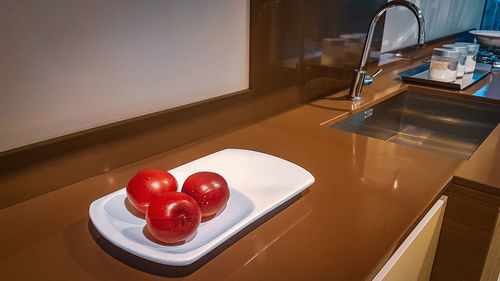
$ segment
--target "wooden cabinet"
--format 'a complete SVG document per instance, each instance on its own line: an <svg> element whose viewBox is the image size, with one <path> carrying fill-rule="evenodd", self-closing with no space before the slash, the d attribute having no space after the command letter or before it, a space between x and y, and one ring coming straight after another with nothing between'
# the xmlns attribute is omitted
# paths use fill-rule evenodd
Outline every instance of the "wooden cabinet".
<svg viewBox="0 0 500 281"><path fill-rule="evenodd" d="M499 196L453 183L447 187L444 194L448 197L448 201L438 245L431 277L431 281L450 281L448 280L461 281L470 280L479 281L481 276L495 227L497 219L500 202Z"/></svg>
<svg viewBox="0 0 500 281"><path fill-rule="evenodd" d="M497 216L497 220L496 225L493 236L491 241L490 246L481 277L481 281L496 281L500 280L500 216Z"/></svg>
<svg viewBox="0 0 500 281"><path fill-rule="evenodd" d="M431 273L434 258L447 202L447 196L442 196L433 206L387 262L373 280L396 281L404 280L407 281L420 281L429 280Z"/></svg>

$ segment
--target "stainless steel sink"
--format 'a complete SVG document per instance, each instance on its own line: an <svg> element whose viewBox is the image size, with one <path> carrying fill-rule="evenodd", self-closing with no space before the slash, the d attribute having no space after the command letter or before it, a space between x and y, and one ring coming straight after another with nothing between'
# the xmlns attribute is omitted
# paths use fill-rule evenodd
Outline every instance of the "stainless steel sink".
<svg viewBox="0 0 500 281"><path fill-rule="evenodd" d="M461 159L468 159L497 125L500 121L500 105L471 100L467 100L413 92L405 92L395 96L364 111L354 115L331 126L333 128L351 132L392 142L434 152Z"/></svg>

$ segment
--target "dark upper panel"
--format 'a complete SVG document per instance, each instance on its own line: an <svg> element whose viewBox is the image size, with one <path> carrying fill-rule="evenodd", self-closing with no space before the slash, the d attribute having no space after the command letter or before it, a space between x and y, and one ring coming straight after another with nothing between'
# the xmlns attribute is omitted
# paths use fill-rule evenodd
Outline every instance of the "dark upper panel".
<svg viewBox="0 0 500 281"><path fill-rule="evenodd" d="M370 1L354 0L276 0L264 1L254 0L252 4L252 49L253 53L252 68L252 87L261 93L289 86L300 86L305 100L311 99L348 87L352 73L359 61L363 47L365 35L371 18L379 6L386 2L385 0ZM380 20L373 46L374 50L379 50L383 20Z"/></svg>

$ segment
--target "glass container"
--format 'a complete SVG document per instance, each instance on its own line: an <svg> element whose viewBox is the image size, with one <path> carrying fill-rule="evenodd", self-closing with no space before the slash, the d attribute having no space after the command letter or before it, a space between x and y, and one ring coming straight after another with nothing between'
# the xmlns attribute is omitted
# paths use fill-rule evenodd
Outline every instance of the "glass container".
<svg viewBox="0 0 500 281"><path fill-rule="evenodd" d="M459 52L451 49L443 48L434 48L433 53L431 60L430 67L430 78L434 80L450 82L456 80L457 76L458 63L460 56Z"/></svg>
<svg viewBox="0 0 500 281"><path fill-rule="evenodd" d="M467 46L468 48L468 52L467 56L465 69L465 73L470 73L474 72L476 64L476 56L480 45L475 43L463 42L457 42L453 45Z"/></svg>
<svg viewBox="0 0 500 281"><path fill-rule="evenodd" d="M452 44L446 44L442 47L457 51L460 53L460 57L458 63L457 74L457 78L463 77L464 73L465 73L466 61L468 52L468 48L467 46L463 46Z"/></svg>

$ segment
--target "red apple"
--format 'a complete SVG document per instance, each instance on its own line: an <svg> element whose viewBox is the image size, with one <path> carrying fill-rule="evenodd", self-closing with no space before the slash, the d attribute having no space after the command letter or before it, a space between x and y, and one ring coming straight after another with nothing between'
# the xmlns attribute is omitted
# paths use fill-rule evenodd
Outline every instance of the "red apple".
<svg viewBox="0 0 500 281"><path fill-rule="evenodd" d="M152 198L146 213L146 219L147 227L152 236L165 243L176 243L184 241L188 238L195 232L201 221L201 211L198 203L193 198L186 194L181 192L168 192Z"/></svg>
<svg viewBox="0 0 500 281"><path fill-rule="evenodd" d="M177 180L169 173L159 169L146 169L138 172L129 182L126 187L127 197L131 204L140 212L145 213L152 198L163 193L168 192L177 191Z"/></svg>
<svg viewBox="0 0 500 281"><path fill-rule="evenodd" d="M195 199L199 203L203 217L209 217L214 215L219 212L229 199L230 193L227 182L223 177L216 173L210 172L198 172L188 177L185 181L182 187L182 191Z"/></svg>

